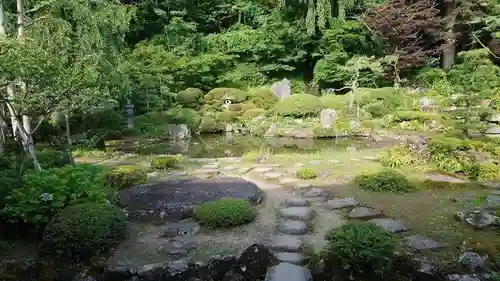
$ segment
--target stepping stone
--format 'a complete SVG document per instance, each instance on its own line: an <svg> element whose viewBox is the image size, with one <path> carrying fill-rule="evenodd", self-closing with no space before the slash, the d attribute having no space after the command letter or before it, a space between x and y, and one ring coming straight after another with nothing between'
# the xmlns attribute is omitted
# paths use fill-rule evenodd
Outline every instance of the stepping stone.
<svg viewBox="0 0 500 281"><path fill-rule="evenodd" d="M365 156L360 158L362 158L362 159L370 161L378 161L379 159L379 157L375 156Z"/></svg>
<svg viewBox="0 0 500 281"><path fill-rule="evenodd" d="M302 221L292 220L286 220L281 223L278 227L278 231L284 234L295 235L304 235L308 233L309 232L309 228L307 224L306 223Z"/></svg>
<svg viewBox="0 0 500 281"><path fill-rule="evenodd" d="M183 177L187 175L187 173L183 171L169 171L171 172L167 172L166 175L168 177Z"/></svg>
<svg viewBox="0 0 500 281"><path fill-rule="evenodd" d="M379 210L373 208L367 207L355 207L350 213L348 217L350 219L371 219L379 217L383 215L383 213Z"/></svg>
<svg viewBox="0 0 500 281"><path fill-rule="evenodd" d="M405 240L407 245L412 248L418 250L432 250L441 247L440 243L434 240L418 235L411 235L413 236L406 237Z"/></svg>
<svg viewBox="0 0 500 281"><path fill-rule="evenodd" d="M238 170L237 172L241 174L245 174L249 172L251 169L249 168L245 168L247 167L243 168L238 169Z"/></svg>
<svg viewBox="0 0 500 281"><path fill-rule="evenodd" d="M166 238L171 238L179 236L191 236L195 234L199 231L200 227L200 225L195 221L191 219L187 219L182 221L170 223L165 223L165 228L161 237Z"/></svg>
<svg viewBox="0 0 500 281"><path fill-rule="evenodd" d="M359 162L361 160L358 158L351 158L350 160L355 162Z"/></svg>
<svg viewBox="0 0 500 281"><path fill-rule="evenodd" d="M252 170L258 173L265 173L270 172L274 169L271 167L257 167L259 168L255 168Z"/></svg>
<svg viewBox="0 0 500 281"><path fill-rule="evenodd" d="M341 163L341 161L333 159L327 161L332 164L337 164Z"/></svg>
<svg viewBox="0 0 500 281"><path fill-rule="evenodd" d="M296 265L304 265L306 261L306 258L300 253L299 253L279 252L275 254L276 257L279 261L284 262L290 263Z"/></svg>
<svg viewBox="0 0 500 281"><path fill-rule="evenodd" d="M321 160L311 160L310 163L312 165L320 165L321 164Z"/></svg>
<svg viewBox="0 0 500 281"><path fill-rule="evenodd" d="M350 207L354 207L358 205L358 203L354 197L350 197L346 198L342 198L329 200L326 202L326 205L330 208L334 210L336 209L340 209Z"/></svg>
<svg viewBox="0 0 500 281"><path fill-rule="evenodd" d="M182 257L187 255L190 251L196 248L197 248L197 244L195 242L188 239L178 238L174 238L169 241L165 244L159 247L158 250L159 252L178 257Z"/></svg>
<svg viewBox="0 0 500 281"><path fill-rule="evenodd" d="M486 202L483 207L486 209L500 209L500 196L496 195L488 195L486 199Z"/></svg>
<svg viewBox="0 0 500 281"><path fill-rule="evenodd" d="M284 262L282 262L276 266L271 267L267 272L264 281L314 281L310 270L307 268Z"/></svg>
<svg viewBox="0 0 500 281"><path fill-rule="evenodd" d="M220 166L220 164L216 163L212 164L203 165L201 168L204 169L218 169Z"/></svg>
<svg viewBox="0 0 500 281"><path fill-rule="evenodd" d="M224 167L223 170L226 171L232 171L237 169L239 167L233 166L226 166L228 167Z"/></svg>
<svg viewBox="0 0 500 281"><path fill-rule="evenodd" d="M294 166L294 167L299 168L306 166L302 163L300 161L298 164L297 162Z"/></svg>
<svg viewBox="0 0 500 281"><path fill-rule="evenodd" d="M294 183L298 181L298 179L294 178L280 178L278 181L279 183L284 185L289 184L290 184Z"/></svg>
<svg viewBox="0 0 500 281"><path fill-rule="evenodd" d="M303 245L303 241L300 237L296 236L289 235L283 234L279 234L273 236L269 245L269 249L282 252L299 252L301 249Z"/></svg>
<svg viewBox="0 0 500 281"><path fill-rule="evenodd" d="M288 207L300 207L309 206L310 204L308 200L303 198L297 197L295 198L289 198L285 200L284 204Z"/></svg>
<svg viewBox="0 0 500 281"><path fill-rule="evenodd" d="M307 221L311 220L314 216L314 212L312 208L308 207L287 207L281 209L280 212L281 217L285 219L298 220Z"/></svg>
<svg viewBox="0 0 500 281"><path fill-rule="evenodd" d="M161 172L155 171L156 172L147 173L147 178L155 178L161 176Z"/></svg>
<svg viewBox="0 0 500 281"><path fill-rule="evenodd" d="M307 191L304 195L304 196L309 197L320 197L324 193L324 189L320 188L312 188L311 190ZM308 184L308 186L304 186L304 188L310 187L311 185L312 184Z"/></svg>
<svg viewBox="0 0 500 281"><path fill-rule="evenodd" d="M405 232L411 230L410 226L405 222L401 220L397 220L388 218L380 218L378 219L373 219L369 221L383 228L388 231L392 232L393 233L398 233Z"/></svg>
<svg viewBox="0 0 500 281"><path fill-rule="evenodd" d="M217 161L221 162L230 163L238 163L242 162L242 158L240 157L224 157L222 158L217 158Z"/></svg>
<svg viewBox="0 0 500 281"><path fill-rule="evenodd" d="M269 179L276 179L282 176L283 174L279 172L268 172L263 174L264 178Z"/></svg>

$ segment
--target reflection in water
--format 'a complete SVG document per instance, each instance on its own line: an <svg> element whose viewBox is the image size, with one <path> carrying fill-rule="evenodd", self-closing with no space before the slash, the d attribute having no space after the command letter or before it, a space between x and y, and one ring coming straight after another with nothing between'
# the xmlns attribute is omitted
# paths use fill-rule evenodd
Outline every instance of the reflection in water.
<svg viewBox="0 0 500 281"><path fill-rule="evenodd" d="M129 153L136 153L144 155L155 154L180 154L187 155L191 157L210 158L223 157L237 157L242 156L246 153L253 153L257 152L264 153L298 153L296 152L312 153L326 149L344 151L348 148L353 149L361 149L373 146L373 142L365 138L325 139L303 139L281 138L265 138L248 135L227 135L212 134L197 136L189 140L171 141L162 141L140 140L129 141L125 140L114 149Z"/></svg>

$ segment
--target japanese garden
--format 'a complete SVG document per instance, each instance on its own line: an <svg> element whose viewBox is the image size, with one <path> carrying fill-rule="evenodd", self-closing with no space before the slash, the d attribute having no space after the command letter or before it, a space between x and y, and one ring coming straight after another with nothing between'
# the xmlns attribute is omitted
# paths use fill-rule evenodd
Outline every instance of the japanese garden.
<svg viewBox="0 0 500 281"><path fill-rule="evenodd" d="M500 0L169 0L0 0L0 281L474 281L500 281Z"/></svg>

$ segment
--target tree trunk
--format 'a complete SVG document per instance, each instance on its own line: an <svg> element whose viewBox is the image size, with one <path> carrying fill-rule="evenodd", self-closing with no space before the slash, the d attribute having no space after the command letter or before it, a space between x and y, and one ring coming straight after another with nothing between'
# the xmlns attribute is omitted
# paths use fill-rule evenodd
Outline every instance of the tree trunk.
<svg viewBox="0 0 500 281"><path fill-rule="evenodd" d="M338 18L339 19L344 20L346 15L346 13L345 8L346 10L345 4L345 0L337 0Z"/></svg>
<svg viewBox="0 0 500 281"><path fill-rule="evenodd" d="M71 166L72 165L74 165L74 160L72 154L72 142L70 126L69 118L69 114L67 113L65 113L65 119L66 133L68 149L68 154Z"/></svg>
<svg viewBox="0 0 500 281"><path fill-rule="evenodd" d="M442 54L441 65L443 69L450 69L454 66L455 62L456 52L456 48L455 44L456 38L455 34L453 30L455 23L454 17L451 17L447 27L448 29L445 35L446 42L444 46ZM454 0L444 0L442 4L442 14L444 17L449 16L454 12L456 4Z"/></svg>

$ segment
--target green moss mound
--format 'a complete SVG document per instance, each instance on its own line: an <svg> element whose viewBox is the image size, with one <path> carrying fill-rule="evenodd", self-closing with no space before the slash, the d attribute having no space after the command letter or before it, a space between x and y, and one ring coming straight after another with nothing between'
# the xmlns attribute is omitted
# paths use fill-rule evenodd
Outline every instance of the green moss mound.
<svg viewBox="0 0 500 281"><path fill-rule="evenodd" d="M261 108L254 108L256 109L251 109L242 114L242 119L246 120L250 120L258 116L263 115L265 114L266 110Z"/></svg>
<svg viewBox="0 0 500 281"><path fill-rule="evenodd" d="M160 156L154 157L151 161L151 168L154 170L165 170L176 167L183 159L183 155L163 155L165 156Z"/></svg>
<svg viewBox="0 0 500 281"><path fill-rule="evenodd" d="M279 100L273 92L272 89L265 87L257 87L259 88L254 88L249 90L250 94L249 102L253 104L258 108L267 109L265 110L269 109Z"/></svg>
<svg viewBox="0 0 500 281"><path fill-rule="evenodd" d="M128 165L126 166L120 166L109 171L106 176L106 181L108 185L114 188L119 189L123 189L132 187L137 185L146 183L147 175L145 171L141 167L137 166Z"/></svg>
<svg viewBox="0 0 500 281"><path fill-rule="evenodd" d="M40 251L43 255L54 256L60 259L82 261L98 255L107 249L116 244L124 237L126 228L125 215L120 209L114 206L110 205L91 203L85 203L67 207L54 217L47 226L43 233L43 237L40 246Z"/></svg>
<svg viewBox="0 0 500 281"><path fill-rule="evenodd" d="M382 273L388 270L397 245L395 236L374 224L366 222L351 222L329 232L326 237L328 257L327 258L327 266L338 267L341 269L353 274L366 272L373 273Z"/></svg>
<svg viewBox="0 0 500 281"><path fill-rule="evenodd" d="M201 89L195 88L188 88L186 89L181 91L177 93L177 102L183 106L183 107L190 108L196 108L200 105L201 97L202 99L204 93Z"/></svg>
<svg viewBox="0 0 500 281"><path fill-rule="evenodd" d="M224 99L230 99L235 103L240 103L244 101L249 97L249 93L246 92L238 89L232 88L215 88L211 90L204 96L204 102L207 104L214 105L218 104L222 105Z"/></svg>
<svg viewBox="0 0 500 281"><path fill-rule="evenodd" d="M273 109L276 114L280 116L287 117L285 116L301 118L299 117L317 116L324 107L323 103L320 100L317 96L306 94L296 94L288 97L276 103Z"/></svg>
<svg viewBox="0 0 500 281"><path fill-rule="evenodd" d="M298 177L302 179L313 179L317 177L318 177L318 175L315 169L311 168L301 168L297 173Z"/></svg>
<svg viewBox="0 0 500 281"><path fill-rule="evenodd" d="M381 154L379 161L384 166L392 168L400 167L409 166L416 164L419 162L417 158L413 156L411 152L404 146L399 146L386 150L384 150Z"/></svg>
<svg viewBox="0 0 500 281"><path fill-rule="evenodd" d="M227 228L246 224L252 222L256 216L256 212L252 206L246 200L230 198L224 198L216 201L204 203L196 210L196 217L210 228Z"/></svg>
<svg viewBox="0 0 500 281"><path fill-rule="evenodd" d="M202 117L202 121L199 127L199 132L202 133L219 133L224 131L225 129L225 123L220 120L217 115L211 114L207 114Z"/></svg>
<svg viewBox="0 0 500 281"><path fill-rule="evenodd" d="M412 190L412 186L406 176L399 172L394 170L384 170L379 172L369 174L365 173L356 176L355 181L361 189L377 192L408 192Z"/></svg>
<svg viewBox="0 0 500 281"><path fill-rule="evenodd" d="M192 132L196 132L201 122L201 116L196 110L188 108L174 108L165 112L165 117L168 123L175 124L185 124Z"/></svg>

